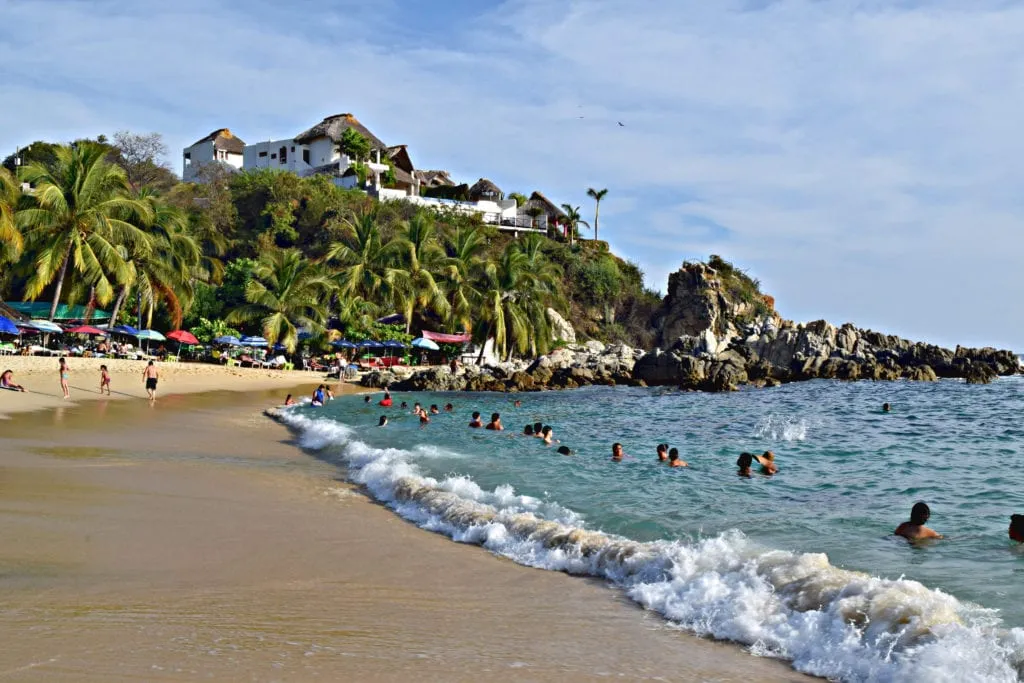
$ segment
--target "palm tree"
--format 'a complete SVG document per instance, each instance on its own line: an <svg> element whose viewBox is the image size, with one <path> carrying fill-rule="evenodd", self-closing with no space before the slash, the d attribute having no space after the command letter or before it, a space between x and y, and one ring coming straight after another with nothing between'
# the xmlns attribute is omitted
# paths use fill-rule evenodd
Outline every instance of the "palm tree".
<svg viewBox="0 0 1024 683"><path fill-rule="evenodd" d="M441 272L449 306L449 314L448 323L468 331L472 322L472 303L479 298L474 285L474 280L483 267L482 255L486 247L486 238L478 225L457 229L447 245L447 255L442 264Z"/></svg>
<svg viewBox="0 0 1024 683"><path fill-rule="evenodd" d="M526 267L527 257L518 250L506 248L497 260L486 262L477 287L479 293L478 319L475 325L474 334L480 346L477 364L482 364L486 342L493 337L495 351L501 358L512 340L523 340L527 337L526 322L517 305L519 290L527 288L530 275Z"/></svg>
<svg viewBox="0 0 1024 683"><path fill-rule="evenodd" d="M549 307L563 303L561 288L561 268L547 257L543 250L550 242L534 232L513 243L510 248L516 249L526 257L525 268L530 274L530 286L521 291L520 310L526 315L528 322L527 328L531 354L546 353L550 348L552 337L550 326L550 319L547 313Z"/></svg>
<svg viewBox="0 0 1024 683"><path fill-rule="evenodd" d="M319 266L305 259L298 249L266 251L262 254L245 292L247 303L229 313L227 322L246 322L259 320L263 335L270 344L281 343L291 354L298 344L298 327L303 327L315 333L322 332L328 316L325 304L335 285Z"/></svg>
<svg viewBox="0 0 1024 683"><path fill-rule="evenodd" d="M28 240L35 250L35 270L26 284L26 295L33 299L54 281L55 285L49 320L55 317L69 266L95 289L95 297L102 302L109 301L113 293L112 281L124 281L129 275L129 267L118 245L141 253L149 246L145 233L128 218L134 216L149 218L149 206L128 196L129 187L123 170L105 160L107 150L101 145L85 142L55 148L55 159L50 167L36 162L24 167L21 178L35 187L30 196L30 206L19 212Z"/></svg>
<svg viewBox="0 0 1024 683"><path fill-rule="evenodd" d="M400 278L399 294L406 322L406 333L410 333L414 314L417 307L424 308L428 307L443 317L447 316L450 308L442 289L435 280L433 273L439 271L444 255L436 239L434 222L430 216L424 212L418 212L409 222L404 234L398 241L402 254L403 273Z"/></svg>
<svg viewBox="0 0 1024 683"><path fill-rule="evenodd" d="M21 195L20 187L15 177L6 168L0 167L0 265L14 262L20 255L23 245L23 238L16 221L16 213Z"/></svg>
<svg viewBox="0 0 1024 683"><path fill-rule="evenodd" d="M330 244L325 259L336 262L342 267L336 276L340 295L348 297L360 297L368 301L392 304L398 299L403 271L394 265L400 254L401 244L394 240L383 242L375 212L368 212L349 220L342 221L346 232L341 241Z"/></svg>
<svg viewBox="0 0 1024 683"><path fill-rule="evenodd" d="M587 195L595 200L595 218L593 226L594 235L595 242L598 238L599 207L602 200L608 193L608 189L595 190L594 188L588 188Z"/></svg>
<svg viewBox="0 0 1024 683"><path fill-rule="evenodd" d="M576 237L578 237L578 226L583 225L589 228L589 224L582 220L579 211L580 206L573 207L569 204L562 204L561 206L566 215L563 220L566 226L569 239L570 246L572 246Z"/></svg>

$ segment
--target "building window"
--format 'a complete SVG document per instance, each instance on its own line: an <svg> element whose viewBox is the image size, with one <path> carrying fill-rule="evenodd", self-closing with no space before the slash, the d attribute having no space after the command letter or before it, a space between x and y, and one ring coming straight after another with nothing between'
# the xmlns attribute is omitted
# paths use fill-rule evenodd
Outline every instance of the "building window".
<svg viewBox="0 0 1024 683"><path fill-rule="evenodd" d="M190 152L185 152L184 155L184 164L186 167L191 165L191 156Z"/></svg>
<svg viewBox="0 0 1024 683"><path fill-rule="evenodd" d="M293 154L295 151L295 146L293 146L295 145L291 146L291 150L290 150Z"/></svg>
<svg viewBox="0 0 1024 683"><path fill-rule="evenodd" d="M302 158L304 163L308 165L310 164L310 151L307 149L303 149L302 152Z"/></svg>
<svg viewBox="0 0 1024 683"><path fill-rule="evenodd" d="M279 159L281 164L287 163L287 147L282 146L279 150Z"/></svg>
<svg viewBox="0 0 1024 683"><path fill-rule="evenodd" d="M276 153L272 153L270 156L271 159L275 159L277 158L277 154Z"/></svg>
<svg viewBox="0 0 1024 683"><path fill-rule="evenodd" d="M257 155L261 158L263 158L267 157L268 153L266 151L262 151Z"/></svg>

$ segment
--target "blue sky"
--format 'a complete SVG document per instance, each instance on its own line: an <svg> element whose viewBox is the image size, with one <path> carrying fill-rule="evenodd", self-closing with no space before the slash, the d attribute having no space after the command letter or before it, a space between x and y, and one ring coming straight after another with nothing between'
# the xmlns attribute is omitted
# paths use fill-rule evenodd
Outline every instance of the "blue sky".
<svg viewBox="0 0 1024 683"><path fill-rule="evenodd" d="M0 0L0 153L35 139L63 140L126 129L163 132L180 173L180 148L218 127L227 126L247 141L292 136L331 113L352 112L388 144L407 143L417 167L448 169L462 181L488 176L507 192L539 189L557 202L571 202L591 217L587 186L610 188L601 213L601 233L617 253L640 263L653 287L664 291L666 276L685 260L720 253L760 279L785 317L801 321L825 318L949 345L1000 345L1024 350L1024 318L1016 313L1024 292L1021 167L1024 139L1019 131L1024 92L1024 3L1005 0L933 0L926 2L867 0L540 0L409 2L153 0Z"/></svg>

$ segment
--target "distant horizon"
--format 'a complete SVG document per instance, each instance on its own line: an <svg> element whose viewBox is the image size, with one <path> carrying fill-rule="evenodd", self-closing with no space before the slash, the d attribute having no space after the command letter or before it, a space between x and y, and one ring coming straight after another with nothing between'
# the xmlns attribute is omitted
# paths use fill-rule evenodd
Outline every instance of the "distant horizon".
<svg viewBox="0 0 1024 683"><path fill-rule="evenodd" d="M4 110L0 134L2 157L35 140L64 141L122 130L163 133L174 173L180 174L180 149L224 126L248 142L291 137L333 113L350 112L388 144L408 144L416 168L448 170L459 182L488 177L506 192L539 190L558 203L572 203L589 223L594 215L586 187L609 188L601 207L601 235L615 253L642 266L649 287L665 294L668 275L683 263L718 253L759 279L787 320L843 322L936 345L1024 348L1024 321L1009 313L1024 296L1024 279L1015 257L1024 247L1016 168L1021 152L1015 114L1024 86L1015 76L1024 61L1024 7L988 0L921 3L731 0L721 3L603 0L454 2L428 8L398 0L343 9L319 8L315 28L295 22L298 10L265 1L185 0L171 7L143 0L126 7L112 1L50 0L45 15L29 0L8 0L0 42L8 54L0 98L18 105Z"/></svg>

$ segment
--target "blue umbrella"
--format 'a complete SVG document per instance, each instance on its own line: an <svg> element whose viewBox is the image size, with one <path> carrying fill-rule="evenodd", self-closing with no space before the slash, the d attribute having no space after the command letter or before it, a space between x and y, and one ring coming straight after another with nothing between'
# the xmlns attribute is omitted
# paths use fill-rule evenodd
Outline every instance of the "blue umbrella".
<svg viewBox="0 0 1024 683"><path fill-rule="evenodd" d="M51 321L38 319L34 319L27 323L27 326L45 333L55 333L59 334L63 333L63 329L58 325Z"/></svg>
<svg viewBox="0 0 1024 683"><path fill-rule="evenodd" d="M384 345L380 342L373 340L364 340L358 344L359 347L374 348L383 348Z"/></svg>
<svg viewBox="0 0 1024 683"><path fill-rule="evenodd" d="M244 336L239 340L242 345L257 348L266 348L269 344L265 338L258 336Z"/></svg>
<svg viewBox="0 0 1024 683"><path fill-rule="evenodd" d="M224 335L226 336L221 336L214 339L214 343L220 345L239 346L241 345L240 340L236 337L232 335Z"/></svg>
<svg viewBox="0 0 1024 683"><path fill-rule="evenodd" d="M279 343L275 343L272 348L272 350L277 351L283 351L287 350L285 346L283 344Z"/></svg>
<svg viewBox="0 0 1024 683"><path fill-rule="evenodd" d="M346 340L339 340L331 343L331 346L338 348L345 348L352 349L357 348L356 344Z"/></svg>
<svg viewBox="0 0 1024 683"><path fill-rule="evenodd" d="M9 318L0 316L0 334L17 335L21 334L18 328Z"/></svg>
<svg viewBox="0 0 1024 683"><path fill-rule="evenodd" d="M416 348L431 350L436 351L440 350L438 345L430 339L422 338L417 338L412 341L411 345Z"/></svg>
<svg viewBox="0 0 1024 683"><path fill-rule="evenodd" d="M405 348L405 344L402 343L396 340L389 340L384 342L383 346L387 348Z"/></svg>
<svg viewBox="0 0 1024 683"><path fill-rule="evenodd" d="M138 336L139 330L131 326L127 325L119 325L109 329L110 332L123 334L131 336Z"/></svg>

